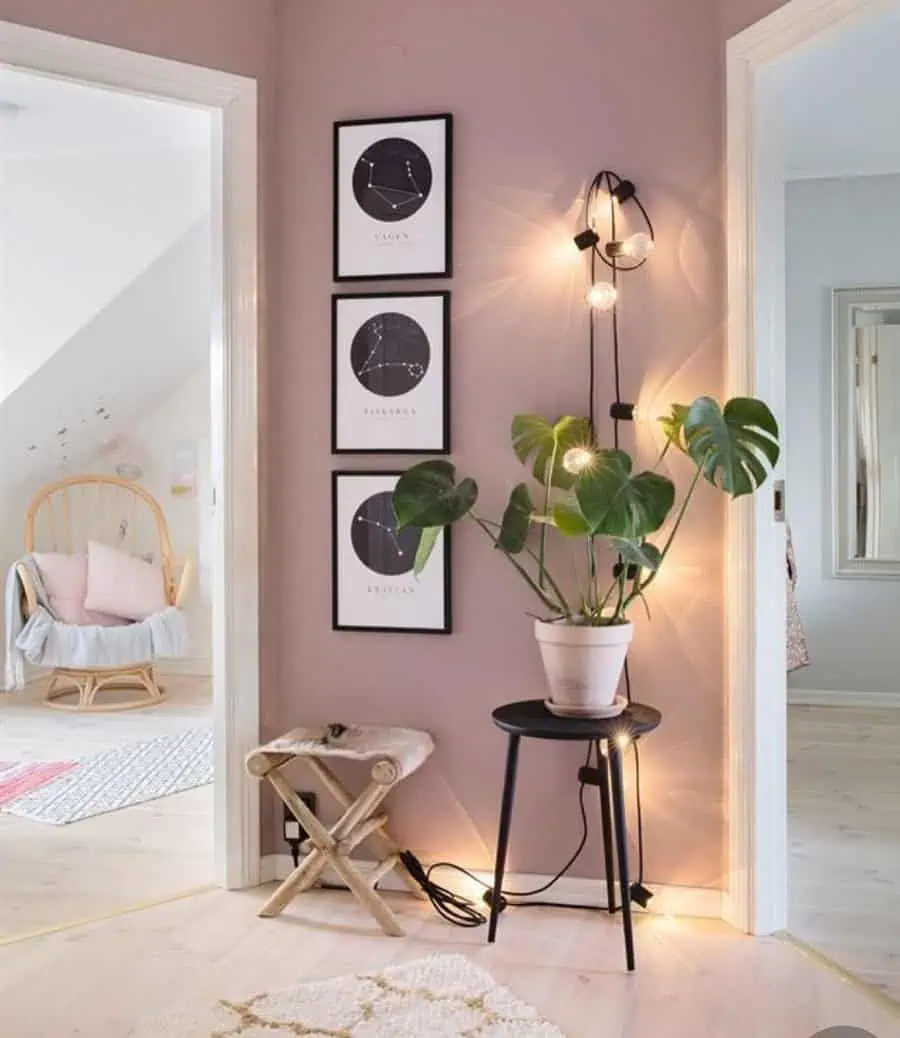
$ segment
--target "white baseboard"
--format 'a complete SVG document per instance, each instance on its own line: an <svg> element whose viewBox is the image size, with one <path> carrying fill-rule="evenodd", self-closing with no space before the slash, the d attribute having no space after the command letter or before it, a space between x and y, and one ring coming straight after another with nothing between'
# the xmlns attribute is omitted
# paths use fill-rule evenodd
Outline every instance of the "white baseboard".
<svg viewBox="0 0 900 1038"><path fill-rule="evenodd" d="M788 705L866 708L876 708L900 709L900 692L861 692L845 690L833 690L829 689L817 690L788 688Z"/></svg>
<svg viewBox="0 0 900 1038"><path fill-rule="evenodd" d="M651 914L721 919L723 911L723 892L717 889L651 884L650 888L654 895L646 910ZM542 900L588 907L607 907L605 880L573 877L563 877ZM263 856L261 864L261 883L285 879L294 868L290 854L271 854ZM504 880L504 888L532 889L546 883L551 877L542 875L509 873ZM407 892L406 887L395 871L378 883L378 889L395 892ZM447 875L439 880L452 889L457 889L468 896L477 897L475 885L464 879L456 882ZM332 870L326 870L322 877L328 885L341 886L345 885ZM491 884L493 877L491 872L473 869L472 873L481 881ZM373 862L360 860L355 863L361 868L369 867Z"/></svg>

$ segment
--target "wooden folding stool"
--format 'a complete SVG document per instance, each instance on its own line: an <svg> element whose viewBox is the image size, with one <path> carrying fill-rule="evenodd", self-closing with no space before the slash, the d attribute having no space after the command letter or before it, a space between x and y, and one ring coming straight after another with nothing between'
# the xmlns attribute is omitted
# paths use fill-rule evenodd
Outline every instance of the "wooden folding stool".
<svg viewBox="0 0 900 1038"><path fill-rule="evenodd" d="M391 727L330 725L317 728L295 728L281 737L250 752L245 764L249 774L267 780L309 836L300 847L306 856L260 910L260 917L277 917L295 897L311 888L330 864L362 905L369 910L386 934L396 937L405 934L392 910L375 889L376 883L396 868L412 891L418 895L422 892L399 858L400 848L386 831L387 814L375 812L392 789L425 762L435 746L429 734L422 731ZM343 810L343 815L328 829L303 802L281 772L293 760L303 760ZM356 798L341 783L322 759L328 757L374 761L369 784ZM361 871L353 861L350 853L368 837L385 856L372 867Z"/></svg>

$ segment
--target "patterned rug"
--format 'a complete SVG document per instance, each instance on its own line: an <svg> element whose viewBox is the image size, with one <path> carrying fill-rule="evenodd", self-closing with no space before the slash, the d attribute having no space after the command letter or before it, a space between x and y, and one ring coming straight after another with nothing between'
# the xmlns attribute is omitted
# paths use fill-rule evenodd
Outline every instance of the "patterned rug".
<svg viewBox="0 0 900 1038"><path fill-rule="evenodd" d="M213 781L213 741L211 728L205 727L157 737L146 742L120 747L77 762L77 766L49 784L5 804L0 810L23 818L55 825L63 825L178 793Z"/></svg>
<svg viewBox="0 0 900 1038"><path fill-rule="evenodd" d="M564 1038L563 1033L462 955L441 955L372 973L317 982L237 1001L222 999L205 1012L159 1017L144 1022L131 1031L129 1038L283 1038L301 1035L311 1038Z"/></svg>
<svg viewBox="0 0 900 1038"><path fill-rule="evenodd" d="M73 761L54 761L22 763L0 762L0 807L55 780L61 775L75 767L77 762Z"/></svg>

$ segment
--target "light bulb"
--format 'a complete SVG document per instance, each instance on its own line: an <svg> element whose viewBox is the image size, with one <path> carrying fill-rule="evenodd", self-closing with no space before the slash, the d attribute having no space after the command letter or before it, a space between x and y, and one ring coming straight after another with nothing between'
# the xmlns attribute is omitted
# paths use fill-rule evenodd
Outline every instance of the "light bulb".
<svg viewBox="0 0 900 1038"><path fill-rule="evenodd" d="M620 750L624 751L629 745L631 740L630 735L626 732L621 732L616 737L616 743Z"/></svg>
<svg viewBox="0 0 900 1038"><path fill-rule="evenodd" d="M607 311L613 308L617 299L617 291L614 285L609 282L596 282L591 286L586 295L586 300L589 305L594 308L603 311Z"/></svg>
<svg viewBox="0 0 900 1038"><path fill-rule="evenodd" d="M563 466L571 475L579 475L591 468L595 460L595 453L589 446L573 446L567 450L563 458Z"/></svg>
<svg viewBox="0 0 900 1038"><path fill-rule="evenodd" d="M646 259L655 246L654 240L647 232L638 232L625 239L622 243L622 254L639 261Z"/></svg>

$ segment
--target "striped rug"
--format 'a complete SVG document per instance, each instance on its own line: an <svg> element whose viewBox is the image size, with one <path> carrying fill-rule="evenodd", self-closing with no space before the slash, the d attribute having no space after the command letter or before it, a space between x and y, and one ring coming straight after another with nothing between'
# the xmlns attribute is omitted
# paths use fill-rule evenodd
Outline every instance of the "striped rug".
<svg viewBox="0 0 900 1038"><path fill-rule="evenodd" d="M213 782L213 734L210 726L161 736L145 742L123 746L82 760L52 783L0 806L0 810L16 816L54 825L64 825L177 793Z"/></svg>
<svg viewBox="0 0 900 1038"><path fill-rule="evenodd" d="M9 803L48 784L75 767L76 761L53 761L51 762L0 762L0 808Z"/></svg>

